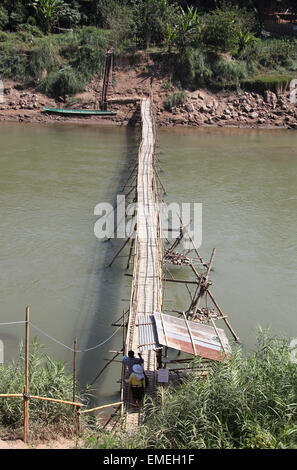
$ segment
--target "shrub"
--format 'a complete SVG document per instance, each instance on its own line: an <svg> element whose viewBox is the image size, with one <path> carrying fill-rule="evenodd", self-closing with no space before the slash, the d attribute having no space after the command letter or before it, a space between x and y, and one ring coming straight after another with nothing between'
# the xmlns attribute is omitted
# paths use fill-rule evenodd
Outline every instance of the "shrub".
<svg viewBox="0 0 297 470"><path fill-rule="evenodd" d="M80 73L85 75L86 79L91 79L96 74L101 75L104 65L106 51L110 44L110 34L95 27L87 27L75 34L74 41L79 47L76 46L76 50L74 51L72 56L69 57L69 63Z"/></svg>
<svg viewBox="0 0 297 470"><path fill-rule="evenodd" d="M59 57L57 47L48 40L42 40L32 49L28 63L27 74L31 77L38 80L42 78L44 72L45 70L48 74L58 67L61 61Z"/></svg>
<svg viewBox="0 0 297 470"><path fill-rule="evenodd" d="M167 35L167 31L166 24L174 23L177 17L177 12L176 5L171 3L167 0L139 0L134 9L134 33L137 40L144 47L148 48L151 42L157 44L161 44L165 39Z"/></svg>
<svg viewBox="0 0 297 470"><path fill-rule="evenodd" d="M8 13L6 9L4 7L0 6L0 29L3 29L8 25L9 21Z"/></svg>
<svg viewBox="0 0 297 470"><path fill-rule="evenodd" d="M4 42L8 41L9 37L10 36L6 33L2 31L0 31L0 43L3 42Z"/></svg>
<svg viewBox="0 0 297 470"><path fill-rule="evenodd" d="M166 449L205 448L210 449L225 448L297 448L297 431L296 427L297 411L297 364L291 362L289 340L269 336L263 332L259 337L256 352L247 355L241 350L235 351L233 360L221 363L212 363L213 373L208 375L203 379L198 379L193 372L179 389L168 388L165 397L165 406L162 407L160 397L147 404L144 424L138 433L138 441L134 446ZM199 359L196 365L200 364Z"/></svg>
<svg viewBox="0 0 297 470"><path fill-rule="evenodd" d="M24 55L11 52L0 52L0 75L10 78L11 77L18 80L24 81L25 77L26 77L27 59Z"/></svg>
<svg viewBox="0 0 297 470"><path fill-rule="evenodd" d="M33 340L30 356L29 381L31 394L41 396L72 401L73 395L73 380L72 375L67 372L65 364L58 361L55 361L46 355L42 347ZM55 431L62 430L72 432L73 426L73 407L54 403L42 401L30 400L30 422L42 429L47 425L55 426ZM0 393L22 393L24 385L24 359L22 346L18 360L6 365L1 365L0 370ZM23 400L16 398L12 399L0 399L0 423L7 428L18 428L23 426Z"/></svg>
<svg viewBox="0 0 297 470"><path fill-rule="evenodd" d="M211 78L213 73L211 67L211 63L210 54L206 51L202 49L188 48L180 53L177 60L175 64L175 69L174 78L181 82L182 86L186 88L193 89L207 84Z"/></svg>
<svg viewBox="0 0 297 470"><path fill-rule="evenodd" d="M212 83L218 83L224 86L231 85L235 85L239 86L241 81L247 76L247 69L245 64L232 60L233 61L222 59L222 58L214 62L213 69Z"/></svg>
<svg viewBox="0 0 297 470"><path fill-rule="evenodd" d="M43 79L40 85L39 89L54 98L63 97L67 95L73 95L80 92L84 91L86 83L85 77L71 69L69 66Z"/></svg>
<svg viewBox="0 0 297 470"><path fill-rule="evenodd" d="M40 29L35 25L34 25L26 23L24 24L22 24L18 25L17 30L19 32L27 32L29 33L35 37L39 38L44 36L44 35Z"/></svg>
<svg viewBox="0 0 297 470"><path fill-rule="evenodd" d="M236 53L241 46L242 48L242 40L246 33L252 30L256 25L255 15L243 8L239 8L230 4L224 4L221 8L217 8L210 13L206 18L204 25L203 38L203 42L207 45L223 52L229 52Z"/></svg>
<svg viewBox="0 0 297 470"><path fill-rule="evenodd" d="M296 40L284 39L270 39L266 40L257 40L250 44L241 52L239 56L241 60L245 60L249 69L253 71L258 68L275 70L281 67L294 69L296 65L297 55L297 44Z"/></svg>
<svg viewBox="0 0 297 470"><path fill-rule="evenodd" d="M164 103L164 107L167 111L171 111L173 107L179 106L184 104L187 98L187 96L186 92L182 91L178 92L176 92L172 95L170 95Z"/></svg>

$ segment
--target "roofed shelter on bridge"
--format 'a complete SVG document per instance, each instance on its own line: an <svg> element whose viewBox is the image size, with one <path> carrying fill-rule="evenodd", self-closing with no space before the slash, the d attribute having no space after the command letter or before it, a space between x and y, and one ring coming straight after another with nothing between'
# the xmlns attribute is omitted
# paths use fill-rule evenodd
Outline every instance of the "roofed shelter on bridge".
<svg viewBox="0 0 297 470"><path fill-rule="evenodd" d="M140 317L138 322L139 344L139 350L142 351L147 349L152 350L160 350L163 346L207 359L217 361L221 361L230 356L231 352L230 346L226 335L223 329L187 320L186 318L180 318L170 315L159 313L154 313L154 315Z"/></svg>

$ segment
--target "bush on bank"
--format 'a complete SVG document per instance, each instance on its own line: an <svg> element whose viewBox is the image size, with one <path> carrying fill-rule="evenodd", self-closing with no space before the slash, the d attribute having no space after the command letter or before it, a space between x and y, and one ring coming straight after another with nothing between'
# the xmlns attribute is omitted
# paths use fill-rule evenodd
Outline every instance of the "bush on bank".
<svg viewBox="0 0 297 470"><path fill-rule="evenodd" d="M168 388L165 395L165 406L161 407L160 396L146 404L144 422L135 436L128 438L123 432L117 435L91 436L87 442L88 447L106 448L125 447L175 449L244 449L274 449L297 448L297 364L291 361L289 340L270 336L263 331L259 336L256 351L246 355L242 349L234 350L234 357L231 361L212 364L213 373L198 379L193 372L178 389Z"/></svg>
<svg viewBox="0 0 297 470"><path fill-rule="evenodd" d="M31 395L35 395L52 398L72 401L73 397L73 377L67 370L65 364L59 361L55 361L45 354L43 347L33 340L31 347L29 367L29 390ZM30 400L30 427L32 432L36 431L36 437L42 437L49 438L48 434L51 430L56 433L60 433L66 435L72 435L74 429L73 410L72 406L36 400ZM0 394L19 393L23 393L24 387L24 353L22 345L18 359L10 363L6 364L0 366ZM6 430L15 431L23 428L23 400L19 398L0 398L0 427ZM82 393L78 391L77 399L81 400L83 398Z"/></svg>

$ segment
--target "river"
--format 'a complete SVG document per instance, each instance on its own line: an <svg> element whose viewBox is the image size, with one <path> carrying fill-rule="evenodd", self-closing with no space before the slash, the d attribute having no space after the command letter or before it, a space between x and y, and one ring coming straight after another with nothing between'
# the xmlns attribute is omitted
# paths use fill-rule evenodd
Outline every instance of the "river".
<svg viewBox="0 0 297 470"><path fill-rule="evenodd" d="M103 341L116 330L110 324L119 318L128 301L130 280L122 274L127 258L119 257L111 269L106 267L120 245L118 241L104 242L94 237L94 207L99 201L113 203L129 173L129 166L137 154L137 131L125 128L72 125L37 125L0 123L0 201L1 207L0 230L0 322L19 321L24 319L25 306L29 304L31 321L49 335L70 348L77 336L79 349L90 348ZM200 251L206 259L216 246L215 268L210 277L214 284L212 291L244 344L251 348L255 345L257 325L270 326L273 332L297 337L296 304L297 270L296 214L297 132L287 130L191 129L159 129L158 136L162 170L161 177L167 191L165 202L198 202L203 204L203 239ZM81 383L90 383L112 354L108 351L121 348L121 332L99 348L78 355L78 376ZM95 384L94 393L102 403L118 398L120 364L114 363ZM23 335L23 324L17 324L0 328L0 337L4 342L5 361L17 356L19 343ZM73 352L31 327L31 337L35 336L55 358L68 361L70 371ZM166 308L186 309L190 298L184 287L172 284L165 290ZM186 272L182 269L176 275L182 278Z"/></svg>

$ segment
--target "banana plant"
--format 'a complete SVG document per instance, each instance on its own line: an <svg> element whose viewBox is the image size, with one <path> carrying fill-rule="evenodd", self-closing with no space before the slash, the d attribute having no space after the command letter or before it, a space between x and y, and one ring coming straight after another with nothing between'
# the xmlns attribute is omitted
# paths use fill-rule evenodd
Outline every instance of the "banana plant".
<svg viewBox="0 0 297 470"><path fill-rule="evenodd" d="M58 19L58 14L60 7L64 4L63 0L33 0L30 4L35 10L37 18L42 28L46 34L50 33L53 26Z"/></svg>
<svg viewBox="0 0 297 470"><path fill-rule="evenodd" d="M177 37L178 31L178 29L176 25L171 25L173 24L166 23L166 31L167 33L165 41L167 46L168 46L168 52L170 52L172 51L172 47L175 43Z"/></svg>
<svg viewBox="0 0 297 470"><path fill-rule="evenodd" d="M195 35L197 35L201 32L200 19L198 15L198 7L194 8L193 6L188 6L186 11L180 6L180 21L178 31L176 37L176 42L179 48L183 49L190 43L191 43Z"/></svg>

